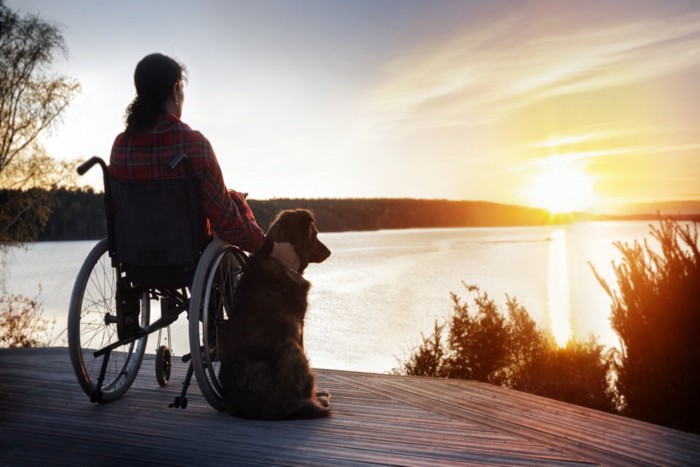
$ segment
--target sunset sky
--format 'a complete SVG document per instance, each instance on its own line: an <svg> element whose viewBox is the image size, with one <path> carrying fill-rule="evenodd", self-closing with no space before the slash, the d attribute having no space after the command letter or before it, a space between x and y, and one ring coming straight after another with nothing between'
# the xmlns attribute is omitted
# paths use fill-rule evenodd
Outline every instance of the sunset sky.
<svg viewBox="0 0 700 467"><path fill-rule="evenodd" d="M77 79L83 86L54 135L43 140L51 155L62 158L108 156L114 136L123 129L124 110L134 95L133 72L136 63L149 52L162 52L185 64L189 71L183 120L207 136L215 148L228 185L259 199L274 197L407 197L479 200L542 206L554 210L581 209L612 210L618 203L700 199L700 1L438 1L389 0L331 1L180 1L6 0L6 5L16 11L35 13L62 26L70 57L56 61L54 70Z"/></svg>

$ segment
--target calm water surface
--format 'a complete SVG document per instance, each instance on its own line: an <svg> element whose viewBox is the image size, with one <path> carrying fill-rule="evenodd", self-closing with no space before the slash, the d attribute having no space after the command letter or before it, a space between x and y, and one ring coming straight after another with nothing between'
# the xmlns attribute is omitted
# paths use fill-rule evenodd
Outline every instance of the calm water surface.
<svg viewBox="0 0 700 467"><path fill-rule="evenodd" d="M592 335L608 346L618 346L617 336L609 327L610 300L594 277L589 262L611 283L615 284L611 263L622 258L612 242L649 238L649 222L594 222L555 227L424 229L369 232L321 233L321 238L334 253L325 263L309 266L305 275L312 283L305 332L305 347L314 367L363 371L386 372L397 366L421 340L421 334L430 335L436 318L441 322L452 313L451 291L472 303L473 294L467 292L462 283L478 285L505 311L506 294L517 299L540 325L552 329L559 341L564 342L570 337L585 339ZM74 279L84 259L96 242L48 242L35 244L28 250L14 250L7 285L9 291L38 297L43 304L45 318L56 318L57 345L64 345L68 303ZM187 324L184 315L172 327L175 355L188 353ZM151 336L147 349L153 353L157 346L156 335Z"/></svg>

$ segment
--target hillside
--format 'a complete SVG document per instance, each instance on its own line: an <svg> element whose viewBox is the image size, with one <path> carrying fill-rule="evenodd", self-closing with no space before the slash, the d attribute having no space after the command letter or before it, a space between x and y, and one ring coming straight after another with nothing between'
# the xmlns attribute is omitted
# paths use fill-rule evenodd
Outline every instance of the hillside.
<svg viewBox="0 0 700 467"><path fill-rule="evenodd" d="M259 200L251 199L249 203L261 227L266 230L278 212L284 209L305 208L314 212L319 230L323 232L364 231L387 229L542 225L554 223L565 223L577 220L655 220L658 211L665 215L674 215L680 211L685 219L699 219L700 215L678 210L679 204L670 203L666 206L640 206L621 215L592 215L584 214L551 216L546 210L481 201L461 201L418 199L374 198L338 199L327 198L311 199L284 199ZM74 240L102 238L107 234L102 194L89 189L73 190L61 189L57 194L55 209L39 240ZM686 202L685 208L692 205ZM700 202L697 210L700 214Z"/></svg>
<svg viewBox="0 0 700 467"><path fill-rule="evenodd" d="M678 200L674 201L668 201L652 203L640 203L628 204L621 207L618 212L622 215L630 215L634 216L654 214L658 212L662 215L667 216L677 216L700 215L700 201L694 200Z"/></svg>
<svg viewBox="0 0 700 467"><path fill-rule="evenodd" d="M546 211L524 207L477 201L462 201L407 199L284 199L254 200L248 201L261 227L266 230L278 212L284 209L305 208L314 212L319 230L327 232L379 230L384 229L449 227L537 225L547 223L550 219ZM101 238L106 235L102 194L89 190L59 190L55 208L39 240L72 240Z"/></svg>

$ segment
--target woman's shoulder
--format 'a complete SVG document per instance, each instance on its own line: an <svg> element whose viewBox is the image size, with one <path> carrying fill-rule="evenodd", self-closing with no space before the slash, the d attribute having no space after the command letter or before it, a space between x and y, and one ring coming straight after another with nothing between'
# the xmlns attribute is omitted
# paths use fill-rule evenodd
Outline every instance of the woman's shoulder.
<svg viewBox="0 0 700 467"><path fill-rule="evenodd" d="M210 144L208 139L200 131L192 129L188 124L184 122L174 115L168 115L166 118L167 124L173 126L179 131L187 134L189 140L200 140L205 143Z"/></svg>

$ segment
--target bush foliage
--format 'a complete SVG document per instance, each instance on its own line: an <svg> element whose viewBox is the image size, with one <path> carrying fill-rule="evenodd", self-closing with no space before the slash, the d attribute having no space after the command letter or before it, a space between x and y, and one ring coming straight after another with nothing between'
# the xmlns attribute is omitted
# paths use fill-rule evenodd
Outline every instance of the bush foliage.
<svg viewBox="0 0 700 467"><path fill-rule="evenodd" d="M0 347L12 348L33 347L44 347L50 345L50 337L54 322L43 318L43 310L40 303L35 299L22 295L5 294L0 297Z"/></svg>
<svg viewBox="0 0 700 467"><path fill-rule="evenodd" d="M403 374L479 380L596 409L614 411L614 399L608 379L612 361L602 346L594 340L584 343L570 342L565 348L559 348L551 334L539 329L526 310L515 298L507 297L507 313L501 313L494 301L477 287L465 285L469 293L474 293L474 309L452 292L453 312L449 325L435 322L433 333L429 337L422 336L422 342L394 373Z"/></svg>
<svg viewBox="0 0 700 467"><path fill-rule="evenodd" d="M655 249L647 242L619 243L614 244L622 254L622 262L614 265L618 288L614 289L596 272L597 278L611 298L611 324L621 340L621 349L615 353L616 389L621 398L623 412L638 419L689 431L700 432L700 323L700 257L697 224L684 226L673 220L661 220L659 227L651 226L651 235L658 244Z"/></svg>
<svg viewBox="0 0 700 467"><path fill-rule="evenodd" d="M468 292L475 293L473 310L453 292L453 314L449 323L440 324L436 321L432 335L422 338L422 342L394 373L479 380L601 410L617 411L638 419L700 434L700 291L700 252L698 246L698 225L684 224L671 219L660 219L659 226L650 226L652 239L659 245L651 246L649 242L614 243L623 256L621 262L613 265L618 287L612 288L593 267L593 272L611 299L611 323L621 342L621 348L607 351L593 339L584 343L571 341L561 349L550 334L539 329L524 308L508 296L505 315L499 311L493 300L474 286L467 286Z"/></svg>

